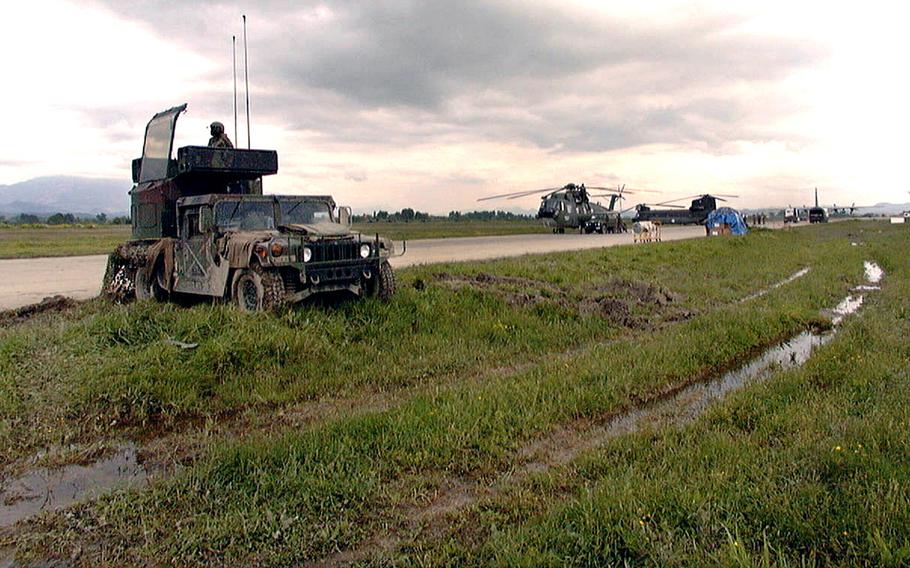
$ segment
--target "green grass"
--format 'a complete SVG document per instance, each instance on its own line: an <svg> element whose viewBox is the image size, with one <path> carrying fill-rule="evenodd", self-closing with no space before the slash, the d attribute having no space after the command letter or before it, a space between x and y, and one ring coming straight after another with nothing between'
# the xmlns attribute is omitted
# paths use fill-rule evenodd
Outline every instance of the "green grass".
<svg viewBox="0 0 910 568"><path fill-rule="evenodd" d="M79 225L75 226L36 226L20 227L10 226L0 227L0 259L68 256L102 254L110 253L120 244L130 239L131 230L129 226L113 225ZM512 235L516 234L545 233L550 231L537 221L472 221L386 222L356 224L353 229L369 235L376 233L398 241L405 240L460 237Z"/></svg>
<svg viewBox="0 0 910 568"><path fill-rule="evenodd" d="M533 220L450 221L446 220L436 220L425 222L390 222L358 223L354 225L354 230L360 231L368 235L378 233L394 240L407 240L458 237L515 235L520 234L548 233L552 230L544 226L540 221Z"/></svg>
<svg viewBox="0 0 910 568"><path fill-rule="evenodd" d="M130 227L119 225L86 225L84 226L50 226L6 227L0 228L0 259L69 256L110 253L121 243L130 238Z"/></svg>
<svg viewBox="0 0 910 568"><path fill-rule="evenodd" d="M881 235L863 224L840 224L803 230L535 257L472 265L422 268L403 273L404 291L389 305L367 302L332 310L306 309L278 315L242 317L228 308L179 309L148 304L112 309L90 304L77 314L35 322L5 331L2 375L11 405L5 411L33 426L21 429L13 418L6 440L12 449L35 445L34 431L72 431L69 422L107 424L110 417L151 422L222 409L289 404L302 399L381 388L402 390L399 402L388 409L320 420L305 428L224 441L182 474L143 492L120 493L30 526L16 537L22 552L66 556L73 545L101 546L109 562L248 563L282 564L313 559L368 539L439 475L478 478L506 472L522 444L568 421L610 414L664 389L724 367L755 349L817 321L819 308L833 305L862 276L862 261L873 253L898 282L907 233L887 226ZM576 531L560 531L559 524L574 513L560 514L561 485L554 478L548 494L528 507L509 502L505 513L481 515L466 538L419 544L434 562L557 562L577 538L585 551L599 539L599 500L580 513ZM624 478L630 492L652 478L697 483L701 465L678 438L676 446L633 437L616 445L647 453L665 448L664 462L627 459L615 474L639 467L639 474ZM638 326L631 331L577 308L599 298L597 305L624 300ZM645 279L676 295L672 307L631 303L628 283ZM738 304L738 299L807 265L814 267L807 276L760 299ZM726 491L758 498L768 488L756 469ZM589 480L580 468L570 470L567 492L594 484L611 473L593 464ZM647 490L652 498L691 504L694 497L656 485ZM720 546L711 540L704 550L678 545L696 562L726 559L710 555ZM164 337L201 342L198 351L182 353L164 343ZM615 557L594 547L604 560L650 558L626 546ZM529 358L535 364L505 373L482 373L494 366L511 365ZM687 445L710 444L710 436L692 434ZM881 533L884 546L900 549L892 533ZM58 413L45 414L43 400L56 400ZM893 344L867 346L885 350L893 363ZM482 546L489 535L502 538L498 546ZM706 482L699 497L719 488ZM789 439L784 435L773 443L785 447ZM612 495L607 481L599 494ZM729 525L740 532L752 525ZM749 521L766 525L766 516Z"/></svg>
<svg viewBox="0 0 910 568"><path fill-rule="evenodd" d="M688 428L651 431L620 438L566 467L541 475L462 515L444 538L419 544L414 558L431 558L434 565L621 565L627 562L645 566L905 566L910 564L910 395L910 348L905 340L910 330L910 264L905 256L906 236L897 243L877 241L865 252L889 267L886 284L859 316L848 320L843 330L804 367L779 374L773 380L733 395Z"/></svg>
<svg viewBox="0 0 910 568"><path fill-rule="evenodd" d="M812 261L812 245L834 250L845 245L837 240L794 248L801 237L782 233L762 233L743 240L703 240L648 247L627 247L463 265L439 265L400 272L401 290L393 303L360 302L327 309L312 307L275 314L244 315L225 305L188 308L150 303L114 307L98 300L68 314L0 330L0 447L5 458L12 459L40 447L106 432L110 423L144 426L167 425L187 416L212 415L251 405L277 405L335 395L352 395L444 381L609 339L627 331L624 320L639 321L648 327L717 308L780 279ZM679 297L666 307L651 301L638 302L627 282L648 282ZM198 349L186 352L168 343L168 339L199 343ZM507 279L484 285L470 279L484 274ZM628 314L602 313L614 303L628 307ZM755 265L769 267L756 279ZM718 265L719 254L729 259Z"/></svg>

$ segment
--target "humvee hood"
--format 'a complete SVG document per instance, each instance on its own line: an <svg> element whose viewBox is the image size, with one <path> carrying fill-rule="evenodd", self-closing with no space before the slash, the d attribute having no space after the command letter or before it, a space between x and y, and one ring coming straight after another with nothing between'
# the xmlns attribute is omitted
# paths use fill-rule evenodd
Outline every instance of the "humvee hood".
<svg viewBox="0 0 910 568"><path fill-rule="evenodd" d="M339 237L352 235L350 228L342 224L331 222L324 222L316 224L300 224L282 225L281 228L290 232L301 233L314 236L325 237Z"/></svg>

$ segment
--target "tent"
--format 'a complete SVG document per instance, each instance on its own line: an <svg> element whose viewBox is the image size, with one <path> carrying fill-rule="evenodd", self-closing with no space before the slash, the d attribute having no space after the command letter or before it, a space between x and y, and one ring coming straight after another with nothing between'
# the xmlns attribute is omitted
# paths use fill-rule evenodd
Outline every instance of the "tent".
<svg viewBox="0 0 910 568"><path fill-rule="evenodd" d="M710 235L715 229L720 229L724 226L728 227L730 234L737 235L742 235L747 233L748 229L744 220L740 212L729 207L722 207L710 212L706 220L706 225Z"/></svg>

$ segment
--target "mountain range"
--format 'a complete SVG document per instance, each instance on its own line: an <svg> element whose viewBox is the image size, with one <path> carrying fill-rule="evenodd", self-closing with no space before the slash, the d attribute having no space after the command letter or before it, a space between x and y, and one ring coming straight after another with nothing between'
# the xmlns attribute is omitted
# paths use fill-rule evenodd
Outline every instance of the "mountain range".
<svg viewBox="0 0 910 568"><path fill-rule="evenodd" d="M0 213L8 216L23 213L42 215L57 213L92 214L104 213L110 216L129 214L129 192L131 185L121 180L67 176L46 176L8 185L0 185Z"/></svg>

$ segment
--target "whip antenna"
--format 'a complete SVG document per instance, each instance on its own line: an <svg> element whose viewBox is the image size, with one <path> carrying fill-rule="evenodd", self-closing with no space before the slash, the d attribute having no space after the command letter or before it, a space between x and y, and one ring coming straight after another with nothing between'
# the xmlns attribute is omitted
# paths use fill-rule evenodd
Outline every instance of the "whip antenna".
<svg viewBox="0 0 910 568"><path fill-rule="evenodd" d="M233 101L234 123L234 139L239 143L238 120L237 97L237 80L236 57L236 36L232 34L232 48L233 70Z"/></svg>
<svg viewBox="0 0 910 568"><path fill-rule="evenodd" d="M245 88L246 94L246 112L247 126L248 148L249 150L251 148L250 133L250 109L249 90L248 67L247 38L246 23L246 16L242 15L243 23L244 57Z"/></svg>

